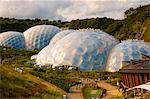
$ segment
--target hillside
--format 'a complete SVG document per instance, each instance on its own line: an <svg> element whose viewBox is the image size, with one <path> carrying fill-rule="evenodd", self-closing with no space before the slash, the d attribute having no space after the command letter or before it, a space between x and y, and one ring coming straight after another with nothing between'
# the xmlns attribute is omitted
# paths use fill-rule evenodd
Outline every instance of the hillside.
<svg viewBox="0 0 150 99"><path fill-rule="evenodd" d="M1 54L1 56L3 60L3 64L0 64L0 98L29 98L33 99L38 98L45 98L58 99L62 99L63 94L67 93L66 92L56 86L49 83L29 73L32 71L33 66L25 63L27 62L25 61L29 60L31 55L36 53L39 51L27 51L4 48L4 49Z"/></svg>
<svg viewBox="0 0 150 99"><path fill-rule="evenodd" d="M1 32L10 31L14 31L23 32L29 28L33 26L41 24L54 25L59 27L62 28L76 29L89 28L99 29L107 32L112 35L113 35L120 40L131 39L143 39L146 41L150 41L149 24L150 26L150 3L149 5L141 6L135 9L131 8L124 12L125 18L126 19L120 20L116 20L109 18L104 17L102 18L97 18L79 19L68 22L67 21L63 22L61 20L55 21L44 20L36 18L34 19L23 19L5 18L0 18L0 34Z"/></svg>
<svg viewBox="0 0 150 99"><path fill-rule="evenodd" d="M15 71L13 67L12 69L12 66L3 65L2 67L1 65L0 72L1 79L0 82L0 90L1 88L0 97L3 98L30 98L44 98L49 97L59 99L61 99L63 94L65 92L58 89L54 86L45 81L43 81L39 79L35 76L33 76L27 73L23 73L21 74Z"/></svg>
<svg viewBox="0 0 150 99"><path fill-rule="evenodd" d="M135 9L131 8L125 12L125 13L126 18L124 20L116 21L108 26L106 30L105 31L109 33L110 33L116 37L121 40L128 39L144 39L146 41L150 41L150 31L149 33L150 26L149 28L150 24L150 5L145 5L147 6L142 6L141 8L141 6ZM129 16L126 12L130 12ZM132 10L132 11L129 10L133 9Z"/></svg>

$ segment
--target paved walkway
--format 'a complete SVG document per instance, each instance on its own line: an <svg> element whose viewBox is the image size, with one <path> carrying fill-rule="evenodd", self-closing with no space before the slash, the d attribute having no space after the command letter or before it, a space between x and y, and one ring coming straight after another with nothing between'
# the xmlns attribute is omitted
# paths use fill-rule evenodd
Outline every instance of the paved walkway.
<svg viewBox="0 0 150 99"><path fill-rule="evenodd" d="M67 94L67 99L83 99L81 94L77 93L71 93Z"/></svg>
<svg viewBox="0 0 150 99"><path fill-rule="evenodd" d="M106 89L107 91L106 96L102 99L111 99L119 97L122 97L122 93L118 91L118 88L117 87L105 82L106 81L100 81L97 83L99 87Z"/></svg>
<svg viewBox="0 0 150 99"><path fill-rule="evenodd" d="M82 93L81 90L82 86L78 85L71 87L69 91L71 92L67 94L67 99L83 99Z"/></svg>

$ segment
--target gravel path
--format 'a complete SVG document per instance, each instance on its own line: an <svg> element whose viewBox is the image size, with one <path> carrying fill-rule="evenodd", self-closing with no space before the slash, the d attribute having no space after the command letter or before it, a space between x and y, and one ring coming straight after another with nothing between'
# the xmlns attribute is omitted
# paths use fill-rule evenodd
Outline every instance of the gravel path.
<svg viewBox="0 0 150 99"><path fill-rule="evenodd" d="M70 88L70 93L67 94L67 99L83 99L82 93L81 90L82 86L78 85L77 85L75 86L74 86Z"/></svg>
<svg viewBox="0 0 150 99"><path fill-rule="evenodd" d="M99 81L98 84L98 86L107 90L106 97L105 95L104 99L111 99L115 98L122 97L122 93L118 91L118 88L117 87L105 82L106 81Z"/></svg>

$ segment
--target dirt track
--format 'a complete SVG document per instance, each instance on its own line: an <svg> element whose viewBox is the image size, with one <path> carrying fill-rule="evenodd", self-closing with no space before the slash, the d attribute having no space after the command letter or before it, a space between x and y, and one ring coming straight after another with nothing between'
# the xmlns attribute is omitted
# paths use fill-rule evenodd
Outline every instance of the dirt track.
<svg viewBox="0 0 150 99"><path fill-rule="evenodd" d="M83 99L82 93L81 90L81 86L76 85L76 86L71 87L70 90L71 93L68 93L67 95L67 99Z"/></svg>
<svg viewBox="0 0 150 99"><path fill-rule="evenodd" d="M107 94L106 95L103 99L111 99L119 97L122 97L122 93L118 91L118 88L117 87L105 82L106 81L99 81L98 84L98 86L107 90Z"/></svg>

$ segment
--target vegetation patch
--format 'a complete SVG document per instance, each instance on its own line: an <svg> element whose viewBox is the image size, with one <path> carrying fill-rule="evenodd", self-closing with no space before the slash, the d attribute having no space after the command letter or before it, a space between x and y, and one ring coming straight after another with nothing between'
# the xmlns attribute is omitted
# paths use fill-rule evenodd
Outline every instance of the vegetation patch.
<svg viewBox="0 0 150 99"><path fill-rule="evenodd" d="M0 66L0 98L26 98L33 97L31 98L37 97L35 98L47 97L47 96L52 99L60 99L62 98L62 94L59 91L55 90L55 91L42 84L42 82L34 80L34 79L38 77L35 77L28 72L33 70L34 66L27 64L26 62L30 59L31 55L33 55L37 53L39 51L32 51L18 50L11 48L3 48L1 51L2 63ZM21 72L19 72L15 69L17 68L22 68L23 71ZM30 68L30 70L26 70L26 68Z"/></svg>
<svg viewBox="0 0 150 99"><path fill-rule="evenodd" d="M117 72L115 74L114 72L111 76L110 74L110 78L105 82L112 84L111 85L117 86L117 83L119 83L121 79L121 75Z"/></svg>
<svg viewBox="0 0 150 99"><path fill-rule="evenodd" d="M102 96L102 91L103 89L92 86L85 86L82 90L83 94L85 98L86 99L92 99L92 96L94 99L99 98L100 98L101 94Z"/></svg>
<svg viewBox="0 0 150 99"><path fill-rule="evenodd" d="M34 71L33 71L30 73L41 78L59 87L68 92L69 92L70 87L78 83L78 79L73 77L68 76L70 72L70 71L65 70L67 71L56 71L50 68L49 69L41 68L35 68Z"/></svg>
<svg viewBox="0 0 150 99"><path fill-rule="evenodd" d="M108 77L115 79L119 79L119 74L117 73L113 74L103 71L98 70L96 71L84 71L66 70L62 70L64 71L58 70L53 70L52 68L36 67L30 64L27 64L27 61L31 59L29 58L33 55L38 53L40 51L32 51L18 50L11 48L1 48L4 50L1 50L2 63L0 66L0 80L0 97L5 98L20 98L18 97L27 98L32 97L33 99L39 97L39 98L44 97L52 97L51 99L52 99L62 98L63 92L56 90L52 90L56 88L56 86L57 86L66 91L69 92L70 87L80 83L80 81L79 83L80 78L88 78L97 80L97 78L104 80L108 79ZM54 86L49 87L41 83L45 80L48 84L49 83L56 85L55 88L54 87ZM18 68L22 70L22 72L18 72L16 68ZM40 79L42 80L37 80Z"/></svg>
<svg viewBox="0 0 150 99"><path fill-rule="evenodd" d="M3 98L27 98L37 96L38 93L38 96L42 97L46 95L54 97L62 97L62 95L58 92L56 92L52 90L47 89L47 87L39 82L40 83L38 83L33 80L27 79L27 75L23 73L24 74L21 74L15 71L13 67L12 69L11 65L9 66L5 65L1 65L0 72L0 78L1 76L0 85L0 97Z"/></svg>

